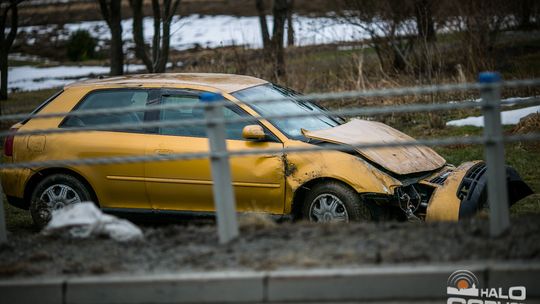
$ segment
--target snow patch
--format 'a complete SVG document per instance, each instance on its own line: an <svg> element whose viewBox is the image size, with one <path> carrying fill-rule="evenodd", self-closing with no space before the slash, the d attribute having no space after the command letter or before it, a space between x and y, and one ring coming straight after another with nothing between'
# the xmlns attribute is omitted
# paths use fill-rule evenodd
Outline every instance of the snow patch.
<svg viewBox="0 0 540 304"><path fill-rule="evenodd" d="M529 97L511 97L503 99L501 99L501 103L502 107L513 106L521 102L526 102L526 101L539 98L539 96L531 96ZM466 102L470 101L478 103L482 101L481 97L476 99L469 99L456 101L456 100L446 102L452 104Z"/></svg>
<svg viewBox="0 0 540 304"><path fill-rule="evenodd" d="M79 80L100 75L105 75L109 73L110 68L101 66L67 66L45 67L43 68L30 66L9 67L8 80L8 86L11 91L28 91L61 87L69 83ZM125 65L126 72L133 72L140 71L146 68L142 65Z"/></svg>
<svg viewBox="0 0 540 304"><path fill-rule="evenodd" d="M503 125L511 125L519 123L520 119L530 114L540 112L540 106L533 106L520 109L505 111L501 112L501 121ZM469 126L484 127L484 116L471 116L463 119L453 120L446 123L447 126Z"/></svg>
<svg viewBox="0 0 540 304"><path fill-rule="evenodd" d="M183 50L198 46L214 48L215 47L237 45L245 45L252 48L262 48L262 42L258 17L239 17L226 15L206 16L195 14L183 17L174 16L171 26L171 37L170 44L172 49ZM295 30L295 45L306 45L321 44L361 40L369 37L368 33L353 25L339 22L331 17L314 17L295 15L293 19L293 26ZM87 30L91 35L99 40L98 45L103 46L103 42L111 37L109 29L104 21L86 21L84 22L61 25L29 26L19 28L19 32L24 32L29 37L52 35L54 39L67 40L72 32L79 30ZM123 36L126 51L133 47L133 19L122 20ZM151 43L153 36L153 17L143 18L144 36L146 43ZM273 17L267 16L268 27L271 29L273 25ZM33 38L28 38L27 43L31 44Z"/></svg>

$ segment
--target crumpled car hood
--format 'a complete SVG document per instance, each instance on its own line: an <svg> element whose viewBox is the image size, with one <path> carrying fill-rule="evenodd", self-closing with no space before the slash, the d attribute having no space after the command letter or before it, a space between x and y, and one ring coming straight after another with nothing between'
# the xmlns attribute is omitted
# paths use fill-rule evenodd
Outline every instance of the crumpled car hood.
<svg viewBox="0 0 540 304"><path fill-rule="evenodd" d="M443 158L432 149L425 146L419 145L417 146L406 146L375 148L357 148L356 151L371 161L396 174L403 175L420 172L436 170L446 164L445 158ZM339 144L354 145L377 143L401 142L414 141L413 138L397 130L382 123L378 122L354 119L349 122L339 126L324 130L314 131L302 130L303 134L308 138Z"/></svg>

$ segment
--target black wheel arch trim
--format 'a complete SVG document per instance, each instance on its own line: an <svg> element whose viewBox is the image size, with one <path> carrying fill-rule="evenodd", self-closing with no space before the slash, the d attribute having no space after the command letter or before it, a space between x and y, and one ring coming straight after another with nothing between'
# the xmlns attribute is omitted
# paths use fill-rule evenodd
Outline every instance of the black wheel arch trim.
<svg viewBox="0 0 540 304"><path fill-rule="evenodd" d="M459 186L456 194L461 200L459 211L459 219L469 218L475 215L480 208L487 202L487 172L485 162L480 162L472 167L468 170ZM526 184L515 169L510 166L506 166L506 177L509 207L518 201L534 193L530 187ZM468 186L469 187L465 192L463 188Z"/></svg>

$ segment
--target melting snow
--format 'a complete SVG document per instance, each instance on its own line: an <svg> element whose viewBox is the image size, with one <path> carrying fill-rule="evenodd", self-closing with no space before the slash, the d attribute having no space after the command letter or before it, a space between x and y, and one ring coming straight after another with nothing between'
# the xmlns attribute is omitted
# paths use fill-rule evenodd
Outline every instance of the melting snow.
<svg viewBox="0 0 540 304"><path fill-rule="evenodd" d="M89 77L94 77L98 75L105 75L109 73L110 68L102 66L61 66L40 68L31 66L21 66L19 67L13 67L9 68L8 79L8 87L13 91L27 91L52 88L57 87L61 87L69 83ZM132 72L144 70L144 66L140 65L126 65L125 67L128 72Z"/></svg>
<svg viewBox="0 0 540 304"><path fill-rule="evenodd" d="M204 47L214 47L236 45L245 45L255 48L262 47L262 42L258 17L240 17L223 15L211 16L201 16L196 14L180 18L175 15L171 27L171 48L182 50L191 48L196 45ZM295 32L296 45L308 45L360 40L369 37L366 32L351 24L339 23L333 17L312 17L296 15L293 20ZM100 40L99 44L103 45L105 39L110 39L110 33L109 29L104 21L87 21L85 22L66 24L62 26L58 25L34 26L21 27L19 31L31 35L47 35L57 33L51 39L67 40L70 34L78 30L86 30ZM126 50L133 46L132 37L132 19L127 19L122 21L123 34ZM150 44L153 36L153 18L147 16L143 21L145 40ZM273 24L272 17L267 17L268 26L271 30ZM32 43L31 39L26 41Z"/></svg>
<svg viewBox="0 0 540 304"><path fill-rule="evenodd" d="M245 45L254 49L262 46L259 22L258 17L239 17L222 15L210 16L191 15L181 18L175 17L171 26L171 48L182 50L191 48L197 45L204 47L214 47L236 45ZM39 68L27 66L9 68L8 87L13 91L21 91L36 90L62 86L70 82L97 75L103 75L108 73L108 67L90 66L64 66L45 68ZM368 37L365 32L359 31L358 27L348 24L340 24L330 17L317 17L295 16L294 21L296 45L309 45L348 41L355 41ZM110 36L109 29L104 21L89 21L62 25L29 26L19 28L19 32L26 32L26 42L32 44L36 37L51 35L50 40L67 40L70 34L81 29L86 30L99 40L98 44L102 47ZM129 58L134 56L128 51L133 47L132 34L132 19L122 20L123 36L125 43L125 50ZM153 36L153 20L150 16L143 19L145 40L150 44ZM130 71L144 70L143 66L131 65ZM268 25L272 29L272 17L267 17Z"/></svg>
<svg viewBox="0 0 540 304"><path fill-rule="evenodd" d="M501 121L503 125L508 125L515 124L519 123L520 119L530 114L540 112L540 106L533 106L520 109L505 111L501 112ZM446 125L451 126L469 126L484 127L484 116L477 116L475 117L471 116L466 118L457 120L453 120L446 123Z"/></svg>

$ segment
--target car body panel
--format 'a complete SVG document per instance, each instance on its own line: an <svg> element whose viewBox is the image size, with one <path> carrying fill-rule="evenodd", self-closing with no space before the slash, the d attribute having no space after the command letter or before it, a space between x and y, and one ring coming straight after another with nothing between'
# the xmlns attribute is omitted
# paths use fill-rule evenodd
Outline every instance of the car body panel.
<svg viewBox="0 0 540 304"><path fill-rule="evenodd" d="M459 219L459 212L461 201L457 196L458 188L465 175L469 169L480 161L470 161L462 164L453 170L446 180L444 181L443 185L438 186L430 199L426 214L426 221L455 221Z"/></svg>
<svg viewBox="0 0 540 304"><path fill-rule="evenodd" d="M45 145L42 150L30 149L29 140L34 136L16 136L15 139L25 143L16 145L19 147L13 161L27 160L38 161L68 159L77 159L116 156L125 156L144 155L144 135L135 133L98 131L92 131L83 133L59 133L46 135ZM140 164L127 164L115 164L88 166L67 166L63 168L76 172L82 176L90 183L99 199L99 203L104 207L126 207L135 205L141 208L149 205L144 203L146 196L145 185L129 179L144 176L144 166ZM84 96L94 89L84 87L67 89L40 112L40 114L66 112L74 108ZM24 130L47 129L58 128L64 118L60 117L41 119L31 119L24 126ZM28 177L24 182L28 182Z"/></svg>
<svg viewBox="0 0 540 304"><path fill-rule="evenodd" d="M209 158L196 158L198 159L168 161L164 162L149 162L145 163L147 189L153 209L162 210L214 211L212 181ZM262 211L277 214L283 214L284 208L284 168L281 153L270 153L230 157L229 161L238 211ZM178 136L167 136L161 135L147 137L147 151L148 155L163 153L209 153L208 138ZM227 147L229 151L244 151L264 149L277 150L283 147L282 143L268 142L253 142L241 140L227 140Z"/></svg>
<svg viewBox="0 0 540 304"><path fill-rule="evenodd" d="M230 93L247 88L268 83L267 81L253 77L239 75L210 73L162 73L160 74L145 74L120 76L102 79L94 79L82 81L67 85L66 88L73 88L88 87L95 88L103 86L109 87L116 86L128 87L139 86L143 83L145 87L155 86L153 87L172 87L176 88L185 87L211 87L215 90L225 93Z"/></svg>
<svg viewBox="0 0 540 304"><path fill-rule="evenodd" d="M77 172L90 182L99 200L100 206L110 208L151 208L147 198L145 182L139 179L144 177L144 163L136 162L129 163L76 166L70 166L66 168ZM134 133L121 132L91 131L81 136L81 134L73 133L49 135L47 153L44 159L78 159L112 157L124 157L145 155L146 135Z"/></svg>
<svg viewBox="0 0 540 304"><path fill-rule="evenodd" d="M287 162L286 174L288 191L287 190L288 197L287 202L291 201L290 197L297 189L313 180L322 178L339 180L350 186L360 193L378 193L386 195L392 195L394 188L402 185L400 181L383 173L368 162L359 157L349 154L333 150L326 151L298 152L289 153L284 156ZM313 145L299 141L290 141L286 143L285 148L308 148Z"/></svg>
<svg viewBox="0 0 540 304"><path fill-rule="evenodd" d="M380 165L390 171L400 175L404 175L419 172L436 170L442 167L446 162L442 157L429 147L419 145L417 146L399 146L379 148L355 148L358 152L370 160ZM344 124L329 129L314 131L305 130L303 133L306 137L340 144L355 145L378 143L401 142L414 141L413 138L397 130L379 122L370 121L364 120L354 119Z"/></svg>
<svg viewBox="0 0 540 304"><path fill-rule="evenodd" d="M6 196L18 197L22 198L23 196L27 179L32 175L32 171L28 169L1 169L1 176L2 188Z"/></svg>

